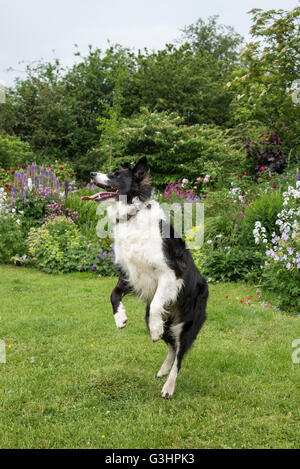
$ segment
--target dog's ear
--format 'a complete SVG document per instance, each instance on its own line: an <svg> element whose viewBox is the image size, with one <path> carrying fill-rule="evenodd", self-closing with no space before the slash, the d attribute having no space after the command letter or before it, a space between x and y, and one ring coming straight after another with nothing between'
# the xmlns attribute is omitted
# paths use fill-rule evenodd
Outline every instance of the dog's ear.
<svg viewBox="0 0 300 469"><path fill-rule="evenodd" d="M142 157L134 167L132 171L133 173L134 178L139 181L141 181L147 173L149 169L146 157Z"/></svg>

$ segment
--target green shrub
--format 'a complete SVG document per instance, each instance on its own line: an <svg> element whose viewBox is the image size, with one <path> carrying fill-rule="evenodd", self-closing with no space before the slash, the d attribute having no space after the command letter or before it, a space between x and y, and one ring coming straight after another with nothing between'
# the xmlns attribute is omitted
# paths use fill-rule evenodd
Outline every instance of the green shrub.
<svg viewBox="0 0 300 469"><path fill-rule="evenodd" d="M195 262L202 274L206 276L209 282L226 282L244 280L250 280L256 277L260 269L261 259L262 257L260 253L253 250L247 249L243 250L238 247L219 247L219 249L209 248L205 246L197 253L195 253Z"/></svg>
<svg viewBox="0 0 300 469"><path fill-rule="evenodd" d="M103 142L98 149L91 151L90 158L95 161L93 169L101 168L107 171L116 166L135 161L142 155L146 155L149 160L153 184L158 187L163 188L168 182L181 180L186 177L189 181L194 181L198 177L204 177L209 174L214 185L222 183L228 179L230 173L241 172L246 163L245 152L238 149L233 142L220 127L212 125L183 125L183 120L176 113L158 112L150 112L145 109L138 115L123 121L122 127L119 131L118 137L112 145L112 165L111 165Z"/></svg>
<svg viewBox="0 0 300 469"><path fill-rule="evenodd" d="M54 201L59 202L59 195L48 191L47 189L39 189L27 193L25 197L16 197L15 204L16 210L24 212L23 228L28 232L31 227L39 226L44 223L44 219L46 214L46 209L47 205Z"/></svg>
<svg viewBox="0 0 300 469"><path fill-rule="evenodd" d="M75 176L75 173L73 167L71 163L67 161L61 162L56 160L50 164L48 162L49 166L49 167L59 179L62 185L66 179L70 180L74 180Z"/></svg>
<svg viewBox="0 0 300 469"><path fill-rule="evenodd" d="M300 310L300 270L294 269L288 270L281 262L274 262L267 268L263 269L261 277L261 285L265 288L268 293L271 292L275 294L275 302L279 308L287 311L294 312L298 314Z"/></svg>
<svg viewBox="0 0 300 469"><path fill-rule="evenodd" d="M0 134L0 167L5 169L8 167L13 167L14 169L20 164L25 166L36 159L34 153L30 149L29 144L20 140L20 138L12 136Z"/></svg>
<svg viewBox="0 0 300 469"><path fill-rule="evenodd" d="M28 251L33 263L42 270L48 273L53 273L77 271L92 271L100 275L112 275L116 272L112 262L113 253L102 249L99 240L95 240L91 243L80 233L78 228L72 220L66 217L58 217L47 222L39 228L31 228L27 239Z"/></svg>
<svg viewBox="0 0 300 469"><path fill-rule="evenodd" d="M0 262L6 263L10 262L12 256L17 255L22 256L26 254L26 248L23 230L22 229L22 222L23 218L22 214L18 213L14 207L11 207L7 199L7 196L4 190L0 187Z"/></svg>
<svg viewBox="0 0 300 469"><path fill-rule="evenodd" d="M10 187L13 181L13 176L10 170L9 171L6 169L0 167L0 187L4 187L7 184L9 184Z"/></svg>
<svg viewBox="0 0 300 469"><path fill-rule="evenodd" d="M269 191L260 195L260 196L256 198L252 205L249 205L245 210L241 226L241 230L240 239L242 244L251 246L255 246L255 240L253 234L254 227L256 222L260 222L266 230L267 238L273 231L278 231L278 227L276 225L277 216L281 209L283 201L283 195L278 191L274 190L271 192Z"/></svg>

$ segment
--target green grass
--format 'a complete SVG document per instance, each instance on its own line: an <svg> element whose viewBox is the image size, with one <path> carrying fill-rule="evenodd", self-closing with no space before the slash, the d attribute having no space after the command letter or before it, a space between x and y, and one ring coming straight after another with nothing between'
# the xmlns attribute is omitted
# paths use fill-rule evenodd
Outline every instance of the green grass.
<svg viewBox="0 0 300 469"><path fill-rule="evenodd" d="M300 318L277 312L270 307L243 304L239 301L249 295L255 296L255 288L242 284L211 285L208 309L208 319L192 350L188 354L178 378L174 399L166 401L159 396L163 381L154 377L166 355L166 346L162 341L152 344L144 323L144 305L131 296L125 299L129 319L126 329L117 330L112 316L109 298L115 279L100 279L87 274L73 274L61 276L47 275L31 269L0 266L0 338L7 344L7 363L0 365L0 448L254 448L295 448L300 446L300 425L299 412L300 390L300 364L292 364L292 341L300 337Z"/></svg>

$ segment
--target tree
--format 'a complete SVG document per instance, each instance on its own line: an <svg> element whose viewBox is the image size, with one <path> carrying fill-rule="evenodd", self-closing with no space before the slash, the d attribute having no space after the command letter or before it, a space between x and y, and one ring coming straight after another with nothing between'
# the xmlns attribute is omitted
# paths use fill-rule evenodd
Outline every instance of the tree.
<svg viewBox="0 0 300 469"><path fill-rule="evenodd" d="M98 49L90 48L87 56L82 58L78 51L75 55L82 59L70 69L64 69L57 60L52 63L41 63L27 68L27 76L25 80L18 80L14 88L8 94L6 104L1 104L0 113L0 129L6 133L16 135L29 142L32 149L41 155L42 160L47 161L56 159L65 160L72 162L78 176L85 178L90 170L88 161L86 157L87 151L99 142L98 120L114 101L113 95L118 78L118 71L122 63L130 60L126 50L118 46L110 46L104 54Z"/></svg>
<svg viewBox="0 0 300 469"><path fill-rule="evenodd" d="M183 120L176 113L158 112L152 112L143 108L140 114L129 119L125 119L121 122L117 140L112 143L112 157L113 167L120 165L127 165L136 161L142 156L147 156L151 167L151 176L154 185L160 188L164 187L166 183L185 178L191 181L199 177L203 177L207 174L213 174L212 183L216 184L219 180L228 180L229 173L240 172L245 162L245 153L238 150L223 130L216 126L201 125L197 124L190 126L184 125ZM94 150L92 156L98 167L105 171L110 171L110 163L105 154L104 143L101 139L99 148Z"/></svg>
<svg viewBox="0 0 300 469"><path fill-rule="evenodd" d="M227 26L222 24L218 24L218 15L209 16L207 23L202 19L200 17L196 22L183 28L181 42L188 42L192 47L195 53L200 50L204 51L211 55L215 61L221 61L224 68L228 68L234 63L238 61L240 48L243 41L243 37L235 31L232 26Z"/></svg>
<svg viewBox="0 0 300 469"><path fill-rule="evenodd" d="M229 78L222 68L221 64L208 51L201 49L194 51L190 44L186 43L178 47L169 43L163 50L150 53L146 50L135 58L136 68L129 76L129 83L125 91L124 114L128 116L138 112L141 107L146 107L150 110L161 112L165 111L177 113L184 118L185 123L189 124L202 123L213 123L225 126L230 118L228 112L229 106L234 94L225 85Z"/></svg>
<svg viewBox="0 0 300 469"><path fill-rule="evenodd" d="M236 97L231 104L236 123L245 123L251 121L259 122L267 126L270 132L277 133L285 145L286 150L292 149L295 153L299 148L300 120L300 106L293 98L294 90L293 86L300 77L300 45L299 41L300 31L299 21L300 15L300 6L290 11L276 10L264 11L260 9L255 9L251 11L253 18L253 24L251 30L253 40L243 48L241 59L243 67L227 85L236 90Z"/></svg>

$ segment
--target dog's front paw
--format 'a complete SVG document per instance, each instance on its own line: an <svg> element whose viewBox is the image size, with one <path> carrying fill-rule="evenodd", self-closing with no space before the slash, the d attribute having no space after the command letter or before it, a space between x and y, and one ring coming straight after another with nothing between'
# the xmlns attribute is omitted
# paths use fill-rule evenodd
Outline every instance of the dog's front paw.
<svg viewBox="0 0 300 469"><path fill-rule="evenodd" d="M121 329L125 327L127 323L127 318L126 311L123 305L120 302L120 304L117 311L114 316L115 322L118 329Z"/></svg>
<svg viewBox="0 0 300 469"><path fill-rule="evenodd" d="M158 321L157 321L149 325L151 338L153 342L157 341L162 338L164 331L164 325L162 320Z"/></svg>

